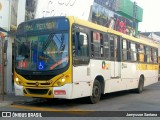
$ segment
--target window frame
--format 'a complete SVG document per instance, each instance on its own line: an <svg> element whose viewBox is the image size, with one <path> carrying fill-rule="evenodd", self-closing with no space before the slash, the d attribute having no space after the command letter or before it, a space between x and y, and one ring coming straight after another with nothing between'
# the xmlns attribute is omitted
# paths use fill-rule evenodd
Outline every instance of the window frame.
<svg viewBox="0 0 160 120"><path fill-rule="evenodd" d="M128 51L128 57L129 59L128 60L132 62L137 62L138 58L137 57L137 46L136 42L132 41L129 41L128 44L128 48L129 46ZM132 46L134 43L134 50L133 52ZM132 55L134 59L132 61ZM137 58L134 58L135 57Z"/></svg>
<svg viewBox="0 0 160 120"><path fill-rule="evenodd" d="M81 66L88 65L90 62L90 44L89 46L90 42L90 37L88 32L88 28L77 24L73 24L72 27L72 31L71 29L72 35L71 44L72 48L71 46L72 60L73 67L74 66ZM86 34L87 38L87 42L88 50L87 49L88 55L86 56L81 57L83 56L79 56L75 55L74 57L73 52L73 32L75 36L76 31L77 32L81 33ZM75 48L76 53L74 54L78 54L78 50L77 46L78 48L77 44L78 40L74 40L76 41ZM75 63L75 60L77 60L77 63ZM83 58L86 57L85 59Z"/></svg>
<svg viewBox="0 0 160 120"><path fill-rule="evenodd" d="M121 44L122 49L121 53L122 55L122 59L121 62L128 61L129 61L128 58L128 39L124 38L122 38L122 46ZM123 47L124 43L123 41L125 40L126 42L126 48L125 49L123 48L124 46ZM124 56L123 53L124 52L126 52L126 60L124 60L124 58L123 55Z"/></svg>
<svg viewBox="0 0 160 120"><path fill-rule="evenodd" d="M110 51L109 49L110 59L110 61L116 61L120 62L121 60L121 53L120 55L121 47L120 48L121 41L121 37L119 35L111 34L112 33L108 34L109 46ZM111 41L110 37L113 37L113 45L112 44L111 46ZM112 55L111 51L112 53L113 51L113 56L110 55ZM112 45L113 46L113 48L111 49Z"/></svg>
<svg viewBox="0 0 160 120"><path fill-rule="evenodd" d="M92 59L101 59L102 60L109 59L109 57L107 58L105 53L106 53L105 49L105 45L104 44L106 39L109 39L107 38L106 38L105 34L108 34L100 31L99 31L91 29L90 34L91 32L91 38L90 43L91 47L90 45L90 51L91 55L90 55ZM93 37L94 33L98 33L99 35L99 51L97 51L98 53L98 55L95 55L95 51L94 44L96 46L94 42L95 41ZM102 53L101 51L102 49Z"/></svg>

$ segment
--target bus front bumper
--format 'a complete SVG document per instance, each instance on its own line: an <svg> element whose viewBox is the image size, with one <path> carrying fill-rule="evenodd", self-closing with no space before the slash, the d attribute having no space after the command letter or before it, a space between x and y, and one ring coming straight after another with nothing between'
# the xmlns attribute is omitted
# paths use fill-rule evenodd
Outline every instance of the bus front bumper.
<svg viewBox="0 0 160 120"><path fill-rule="evenodd" d="M26 96L31 97L46 98L58 98L71 99L72 84L65 84L64 86L56 87L26 87L18 85L15 83L14 82L15 91L15 95L18 96Z"/></svg>

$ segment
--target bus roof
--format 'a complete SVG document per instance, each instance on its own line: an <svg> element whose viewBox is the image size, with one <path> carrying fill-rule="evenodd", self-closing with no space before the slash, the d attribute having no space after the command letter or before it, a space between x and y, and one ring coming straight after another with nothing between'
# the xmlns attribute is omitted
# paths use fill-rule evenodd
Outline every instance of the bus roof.
<svg viewBox="0 0 160 120"><path fill-rule="evenodd" d="M132 36L130 36L126 34L124 34L115 30L102 26L85 20L82 20L78 18L71 16L66 17L71 21L71 22L76 23L80 25L84 26L97 30L110 33L120 36L128 40L136 42L150 46L158 48L158 45L156 43L143 40Z"/></svg>
<svg viewBox="0 0 160 120"><path fill-rule="evenodd" d="M143 44L154 47L158 48L158 44L153 42L142 40L144 39L135 38L137 37L130 36L126 34L124 34L120 32L116 31L112 29L108 29L108 33L110 33L121 36L121 37L131 41L137 42Z"/></svg>
<svg viewBox="0 0 160 120"><path fill-rule="evenodd" d="M74 17L68 16L70 17L66 17L72 21L70 22L76 23L80 25L84 26L97 30L105 32L107 32L108 28L100 25L96 24L95 23L84 20Z"/></svg>

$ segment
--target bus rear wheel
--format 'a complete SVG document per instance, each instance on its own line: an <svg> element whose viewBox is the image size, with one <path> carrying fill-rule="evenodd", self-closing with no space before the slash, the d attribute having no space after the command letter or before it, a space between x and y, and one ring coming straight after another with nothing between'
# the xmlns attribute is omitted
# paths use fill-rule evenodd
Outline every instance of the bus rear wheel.
<svg viewBox="0 0 160 120"><path fill-rule="evenodd" d="M90 96L90 102L93 104L97 103L98 102L99 102L101 95L101 86L99 81L97 80L95 80L93 86L92 92L92 96Z"/></svg>
<svg viewBox="0 0 160 120"><path fill-rule="evenodd" d="M136 89L136 93L142 93L142 92L144 88L144 78L141 76L139 80L138 88Z"/></svg>

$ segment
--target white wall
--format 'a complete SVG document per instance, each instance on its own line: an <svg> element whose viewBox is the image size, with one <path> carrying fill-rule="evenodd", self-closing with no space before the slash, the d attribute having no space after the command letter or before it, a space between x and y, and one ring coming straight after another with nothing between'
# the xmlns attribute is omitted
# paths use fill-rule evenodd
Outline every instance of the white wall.
<svg viewBox="0 0 160 120"><path fill-rule="evenodd" d="M91 6L93 4L93 0L38 0L37 8L36 13L36 18L46 17L53 16L75 16L82 19L88 20Z"/></svg>
<svg viewBox="0 0 160 120"><path fill-rule="evenodd" d="M6 30L9 30L10 29L9 25L10 15L9 17L10 13L9 15L10 11L10 4L9 0L0 0L1 7L0 14L0 27L1 27Z"/></svg>
<svg viewBox="0 0 160 120"><path fill-rule="evenodd" d="M8 37L7 40L8 40L7 55L7 59L6 74L6 78L5 76L6 80L5 86L6 90L4 90L8 93L13 93L14 91L13 92L12 78L12 43L14 42L14 38Z"/></svg>
<svg viewBox="0 0 160 120"><path fill-rule="evenodd" d="M17 19L17 26L22 22L24 22L25 18L25 8L26 0L19 0L18 2L18 6Z"/></svg>
<svg viewBox="0 0 160 120"><path fill-rule="evenodd" d="M7 37L8 42L7 51L7 66L5 68L5 92L10 93L8 94L13 93L14 93L13 89L12 78L12 43L14 42L14 38L12 37ZM17 25L18 27L19 23L23 22L25 19L25 6L26 0L18 0L18 5L17 20ZM6 14L9 15L10 15L10 10L7 12L5 12L5 16ZM9 19L8 25L10 28L10 21ZM8 5L11 7L11 4Z"/></svg>

